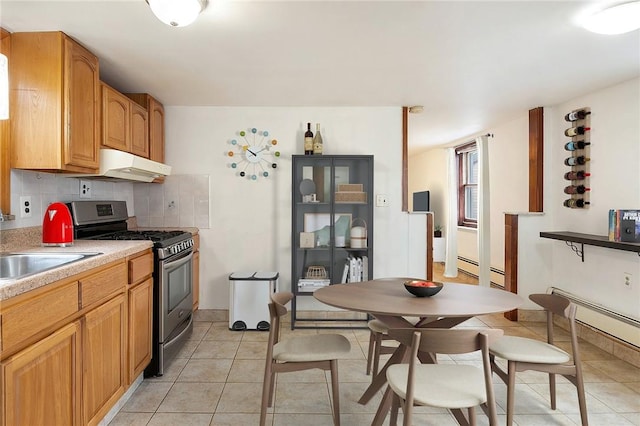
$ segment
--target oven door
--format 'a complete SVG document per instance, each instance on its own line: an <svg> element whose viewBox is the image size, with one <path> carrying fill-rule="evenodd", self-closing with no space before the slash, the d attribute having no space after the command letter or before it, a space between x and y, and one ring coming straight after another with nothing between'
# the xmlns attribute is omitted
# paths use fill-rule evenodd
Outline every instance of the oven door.
<svg viewBox="0 0 640 426"><path fill-rule="evenodd" d="M189 251L160 261L159 275L160 275L158 308L160 309L159 322L160 342L166 342L168 338L177 326L189 318L192 312L193 301L192 288L192 280L193 274L192 261L193 253Z"/></svg>

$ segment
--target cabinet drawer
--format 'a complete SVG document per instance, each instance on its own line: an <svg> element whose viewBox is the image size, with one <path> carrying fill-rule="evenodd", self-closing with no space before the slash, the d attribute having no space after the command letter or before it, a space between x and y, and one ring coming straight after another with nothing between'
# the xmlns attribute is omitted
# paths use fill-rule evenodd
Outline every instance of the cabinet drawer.
<svg viewBox="0 0 640 426"><path fill-rule="evenodd" d="M80 280L81 307L84 308L102 299L119 290L124 290L127 280L127 271L124 263L120 263L84 278Z"/></svg>
<svg viewBox="0 0 640 426"><path fill-rule="evenodd" d="M2 310L2 347L3 351L16 345L39 332L72 315L78 311L78 282L74 281L53 290L25 300L24 303L20 303Z"/></svg>
<svg viewBox="0 0 640 426"><path fill-rule="evenodd" d="M148 276L153 273L153 252L149 252L143 255L128 260L128 280L129 284L135 283Z"/></svg>

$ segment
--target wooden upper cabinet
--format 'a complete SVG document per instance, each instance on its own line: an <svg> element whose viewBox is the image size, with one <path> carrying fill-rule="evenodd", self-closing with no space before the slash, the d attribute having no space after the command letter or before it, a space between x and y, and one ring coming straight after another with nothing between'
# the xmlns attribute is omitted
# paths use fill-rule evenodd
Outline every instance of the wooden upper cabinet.
<svg viewBox="0 0 640 426"><path fill-rule="evenodd" d="M71 38L61 32L28 32L11 34L12 58L10 65L11 84L11 163L13 168L93 173L99 168L98 105L100 92L98 58Z"/></svg>
<svg viewBox="0 0 640 426"><path fill-rule="evenodd" d="M105 83L101 83L102 89L102 146L128 152L149 159L149 138L148 115L147 109L111 87Z"/></svg>
<svg viewBox="0 0 640 426"><path fill-rule="evenodd" d="M148 115L149 149L149 158L154 161L164 163L165 159L165 146L164 109L162 104L150 95L145 93L131 93L126 95L138 104L146 108Z"/></svg>
<svg viewBox="0 0 640 426"><path fill-rule="evenodd" d="M130 117L130 99L102 82L101 86L102 90L102 146L124 151L129 151Z"/></svg>
<svg viewBox="0 0 640 426"><path fill-rule="evenodd" d="M130 124L131 132L131 153L142 157L149 158L149 141L148 116L147 111L148 110L132 101L130 105L131 111L131 126Z"/></svg>

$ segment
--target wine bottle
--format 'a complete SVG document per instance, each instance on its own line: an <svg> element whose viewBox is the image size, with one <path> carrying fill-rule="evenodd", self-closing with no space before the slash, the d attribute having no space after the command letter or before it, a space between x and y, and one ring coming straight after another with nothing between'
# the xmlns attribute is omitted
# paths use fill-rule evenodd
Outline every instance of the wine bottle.
<svg viewBox="0 0 640 426"><path fill-rule="evenodd" d="M316 125L316 131L315 135L313 139L313 155L322 155L323 151L323 140L320 131L320 125L318 122Z"/></svg>
<svg viewBox="0 0 640 426"><path fill-rule="evenodd" d="M304 135L304 147L305 155L313 155L313 133L311 130L311 123L307 123L307 130Z"/></svg>
<svg viewBox="0 0 640 426"><path fill-rule="evenodd" d="M588 161L591 159L584 156L576 156L574 157L569 157L564 160L564 164L568 166L583 165Z"/></svg>
<svg viewBox="0 0 640 426"><path fill-rule="evenodd" d="M590 203L581 198L577 198L579 199L568 199L563 202L564 207L577 208L583 208Z"/></svg>
<svg viewBox="0 0 640 426"><path fill-rule="evenodd" d="M574 180L584 180L586 176L587 177L591 175L590 173L586 173L585 171L581 170L577 171L571 171L564 174L564 179L573 181Z"/></svg>
<svg viewBox="0 0 640 426"><path fill-rule="evenodd" d="M579 110L568 113L564 116L565 120L569 122L573 122L579 120L585 119L588 114L589 116L590 112L589 111L583 110Z"/></svg>
<svg viewBox="0 0 640 426"><path fill-rule="evenodd" d="M590 127L580 126L576 126L578 127L572 127L565 130L565 135L569 137L571 137L579 135L583 135L585 132L590 130Z"/></svg>
<svg viewBox="0 0 640 426"><path fill-rule="evenodd" d="M575 141L573 142L569 142L565 144L564 148L568 151L574 151L580 149L584 149L586 145L587 146L590 145L590 142L579 141Z"/></svg>
<svg viewBox="0 0 640 426"><path fill-rule="evenodd" d="M564 188L564 193L569 194L583 194L588 191L590 191L590 188L588 188L583 185L569 185Z"/></svg>

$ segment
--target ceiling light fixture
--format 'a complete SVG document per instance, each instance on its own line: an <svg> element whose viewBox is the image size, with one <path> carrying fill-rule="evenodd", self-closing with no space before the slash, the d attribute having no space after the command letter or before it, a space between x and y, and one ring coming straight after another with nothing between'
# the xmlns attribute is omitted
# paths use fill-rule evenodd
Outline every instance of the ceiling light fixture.
<svg viewBox="0 0 640 426"><path fill-rule="evenodd" d="M408 110L409 110L409 114L410 113L418 114L423 112L424 108L422 105L418 105L414 106L410 106Z"/></svg>
<svg viewBox="0 0 640 426"><path fill-rule="evenodd" d="M5 120L9 118L9 93L8 70L8 60L5 55L0 53L0 120Z"/></svg>
<svg viewBox="0 0 640 426"><path fill-rule="evenodd" d="M582 26L589 31L600 34L606 34L610 35L627 33L636 30L640 28L640 1L634 1L620 4L604 9L582 18Z"/></svg>
<svg viewBox="0 0 640 426"><path fill-rule="evenodd" d="M166 24L175 27L179 27L186 26L194 22L202 11L206 8L209 0L146 0L155 16L161 21Z"/></svg>

